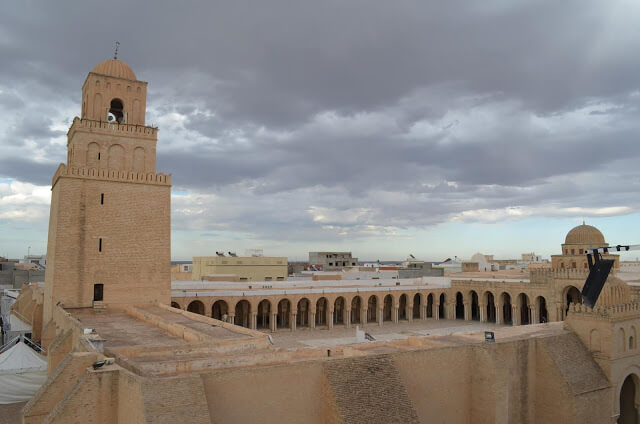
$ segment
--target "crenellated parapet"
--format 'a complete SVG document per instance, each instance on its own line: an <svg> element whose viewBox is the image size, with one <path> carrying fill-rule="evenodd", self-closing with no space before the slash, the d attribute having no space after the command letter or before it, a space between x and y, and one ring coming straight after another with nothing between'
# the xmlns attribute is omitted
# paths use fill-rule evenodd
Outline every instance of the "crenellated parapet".
<svg viewBox="0 0 640 424"><path fill-rule="evenodd" d="M71 126L68 132L68 139L72 138L75 132L80 131L86 131L97 134L122 136L127 137L136 136L136 138L147 138L151 140L156 140L157 138L158 128L149 126L114 122L110 123L105 121L101 121L83 118L75 117Z"/></svg>
<svg viewBox="0 0 640 424"><path fill-rule="evenodd" d="M530 280L532 283L543 284L550 284L557 280L580 280L584 281L588 277L589 269L532 269L530 272Z"/></svg>
<svg viewBox="0 0 640 424"><path fill-rule="evenodd" d="M60 164L53 177L52 182L52 188L60 178L64 177L112 181L116 182L146 184L161 185L171 185L171 174L157 173L151 173L128 171L118 171L114 170L79 167L69 167L64 164Z"/></svg>
<svg viewBox="0 0 640 424"><path fill-rule="evenodd" d="M589 317L614 321L625 320L635 318L640 318L640 303L636 302L635 302L607 306L601 306L597 305L591 308L583 304L578 304L572 303L569 308L569 316L573 315Z"/></svg>

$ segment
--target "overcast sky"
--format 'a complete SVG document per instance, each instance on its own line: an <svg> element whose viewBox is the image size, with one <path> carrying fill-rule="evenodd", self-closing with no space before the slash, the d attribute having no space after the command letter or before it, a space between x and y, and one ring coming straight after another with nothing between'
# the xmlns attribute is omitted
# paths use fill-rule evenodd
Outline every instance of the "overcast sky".
<svg viewBox="0 0 640 424"><path fill-rule="evenodd" d="M217 2L103 2L98 6L85 2L19 1L4 7L0 19L0 253L17 256L46 250L51 178L58 164L66 159L66 130L80 110L80 91L87 73L99 62L112 56L114 41L121 42L119 58L127 62L141 80L149 81L147 123L159 126L158 171L173 174L172 221L172 256L177 260L224 250L263 248L266 254L301 259L311 250L350 250L361 259L402 259L410 253L429 260L469 256L478 251L508 258L533 250L544 255L558 253L567 231L582 221L598 226L610 243L640 243L640 116L640 4L636 1L524 1L520 0L454 1L233 1Z"/></svg>

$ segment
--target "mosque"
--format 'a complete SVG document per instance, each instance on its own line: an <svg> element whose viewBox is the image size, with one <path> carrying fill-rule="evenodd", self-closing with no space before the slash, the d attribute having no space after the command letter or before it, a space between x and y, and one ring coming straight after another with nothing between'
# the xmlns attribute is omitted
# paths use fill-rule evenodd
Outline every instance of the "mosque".
<svg viewBox="0 0 640 424"><path fill-rule="evenodd" d="M147 83L139 80L127 64L115 58L98 64L88 75L82 87L82 110L68 131L67 160L53 175L46 283L25 285L11 312L31 327L33 338L42 344L48 360L48 380L22 410L22 423L225 423L248 422L279 423L638 423L640 407L640 351L637 346L640 306L633 288L611 275L594 309L581 304L580 291L587 275L584 249L607 246L600 230L584 224L569 231L559 254L552 257L552 269L533 269L525 279L425 277L407 280L364 280L338 283L324 280L310 287L286 281L263 286L240 283L231 288L217 282L170 282L170 209L171 175L156 172L157 128L145 124ZM440 334L338 344L327 347L286 348L273 343L272 334L319 331L337 327L383 328L389 325L409 325L417 320L492 323L495 339L487 340L483 332Z"/></svg>

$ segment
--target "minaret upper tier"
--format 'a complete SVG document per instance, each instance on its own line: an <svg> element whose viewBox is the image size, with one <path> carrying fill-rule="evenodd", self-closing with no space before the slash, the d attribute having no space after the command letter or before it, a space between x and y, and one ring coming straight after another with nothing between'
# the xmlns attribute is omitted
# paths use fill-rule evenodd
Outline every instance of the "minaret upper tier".
<svg viewBox="0 0 640 424"><path fill-rule="evenodd" d="M103 172L115 172L156 173L156 154L157 128L145 126L147 82L139 81L131 68L122 60L112 59L99 63L88 75L82 88L82 107L81 118L75 118L68 134L68 148L67 165L72 168L82 168L99 170Z"/></svg>
<svg viewBox="0 0 640 424"><path fill-rule="evenodd" d="M114 115L118 123L141 125L145 124L147 82L137 80L135 73L125 62L115 59L110 59L100 63L88 74L82 89L82 118L100 121L108 121L109 112Z"/></svg>

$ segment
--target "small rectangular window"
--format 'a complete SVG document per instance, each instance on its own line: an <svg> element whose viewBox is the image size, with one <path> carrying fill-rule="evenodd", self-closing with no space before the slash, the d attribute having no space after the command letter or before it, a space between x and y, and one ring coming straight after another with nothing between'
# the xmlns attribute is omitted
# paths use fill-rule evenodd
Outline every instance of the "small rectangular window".
<svg viewBox="0 0 640 424"><path fill-rule="evenodd" d="M100 204L104 204L104 193L101 193L100 200Z"/></svg>
<svg viewBox="0 0 640 424"><path fill-rule="evenodd" d="M99 160L101 159L101 155L99 152L97 158Z"/></svg>
<svg viewBox="0 0 640 424"><path fill-rule="evenodd" d="M265 277L265 281L271 281L272 279L272 277Z"/></svg>
<svg viewBox="0 0 640 424"><path fill-rule="evenodd" d="M102 238L99 238L99 252L102 252Z"/></svg>

